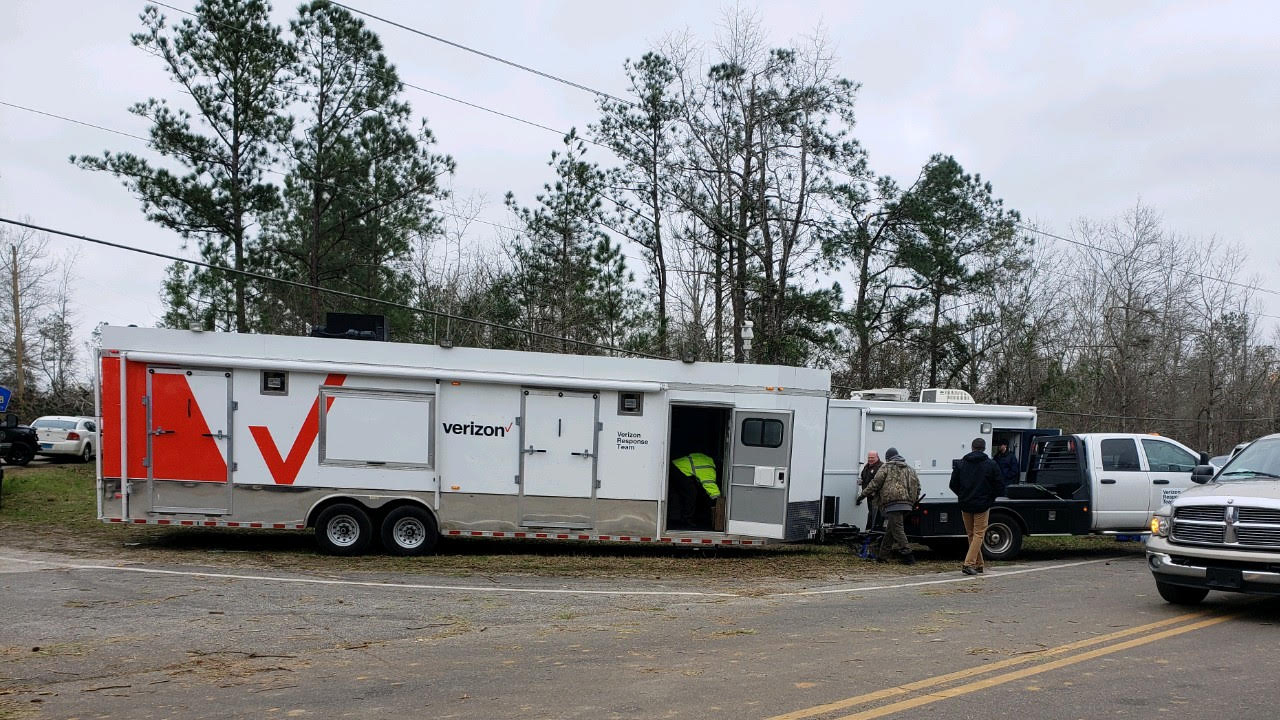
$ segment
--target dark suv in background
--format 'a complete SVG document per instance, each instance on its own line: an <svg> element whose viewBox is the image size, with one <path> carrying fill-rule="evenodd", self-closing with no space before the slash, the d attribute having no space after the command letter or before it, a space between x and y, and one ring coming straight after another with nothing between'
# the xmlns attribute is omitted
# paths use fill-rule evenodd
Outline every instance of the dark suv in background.
<svg viewBox="0 0 1280 720"><path fill-rule="evenodd" d="M32 459L38 450L39 444L37 433L33 428L17 424L17 416L11 413L4 416L4 421L0 425L0 456L9 464L21 466L28 464Z"/></svg>

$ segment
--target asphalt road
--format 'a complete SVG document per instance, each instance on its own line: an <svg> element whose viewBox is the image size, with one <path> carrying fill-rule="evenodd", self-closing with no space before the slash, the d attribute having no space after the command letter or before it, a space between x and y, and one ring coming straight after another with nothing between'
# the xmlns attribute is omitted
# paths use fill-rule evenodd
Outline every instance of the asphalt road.
<svg viewBox="0 0 1280 720"><path fill-rule="evenodd" d="M1214 594L1197 610L1168 606L1158 597L1140 558L1008 566L974 579L955 573L874 579L851 586L815 587L796 581L780 592L735 595L713 586L671 582L397 577L371 574L328 576L258 571L235 577L222 568L115 566L0 547L0 591L7 617L0 631L0 717L189 718L265 717L599 718L1017 718L1024 720L1115 717L1274 718L1280 695L1274 672L1280 665L1280 601Z"/></svg>

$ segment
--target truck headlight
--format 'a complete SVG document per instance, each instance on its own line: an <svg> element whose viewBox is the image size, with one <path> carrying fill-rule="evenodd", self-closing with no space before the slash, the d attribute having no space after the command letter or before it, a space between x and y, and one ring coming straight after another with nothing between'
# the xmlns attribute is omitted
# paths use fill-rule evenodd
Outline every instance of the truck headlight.
<svg viewBox="0 0 1280 720"><path fill-rule="evenodd" d="M1162 537L1168 537L1170 526L1170 520L1172 512L1171 506L1167 505L1162 505L1152 517L1150 523L1150 530L1153 536Z"/></svg>

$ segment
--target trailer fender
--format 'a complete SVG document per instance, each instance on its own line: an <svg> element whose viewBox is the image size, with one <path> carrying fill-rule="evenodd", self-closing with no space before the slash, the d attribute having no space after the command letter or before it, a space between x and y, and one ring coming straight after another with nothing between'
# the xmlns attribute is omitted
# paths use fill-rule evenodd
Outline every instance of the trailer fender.
<svg viewBox="0 0 1280 720"><path fill-rule="evenodd" d="M398 506L411 504L427 511L438 524L439 520L435 512L428 503L416 497L400 495L371 495L347 493L333 493L318 500L310 507L306 515L306 527L313 527L316 519L321 512L330 505L341 502L355 503L367 509L373 519L378 520L388 512Z"/></svg>

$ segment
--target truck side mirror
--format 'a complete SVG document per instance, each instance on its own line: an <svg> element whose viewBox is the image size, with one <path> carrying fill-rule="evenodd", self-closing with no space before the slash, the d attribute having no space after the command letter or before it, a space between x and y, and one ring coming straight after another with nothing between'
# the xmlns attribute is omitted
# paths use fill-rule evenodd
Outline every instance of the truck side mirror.
<svg viewBox="0 0 1280 720"><path fill-rule="evenodd" d="M1213 477L1217 470L1211 465L1206 464L1202 464L1196 466L1193 470L1191 476L1191 480L1199 484L1204 484L1209 482Z"/></svg>
<svg viewBox="0 0 1280 720"><path fill-rule="evenodd" d="M13 413L6 413L4 417L3 428L15 428L19 424L17 415Z"/></svg>

